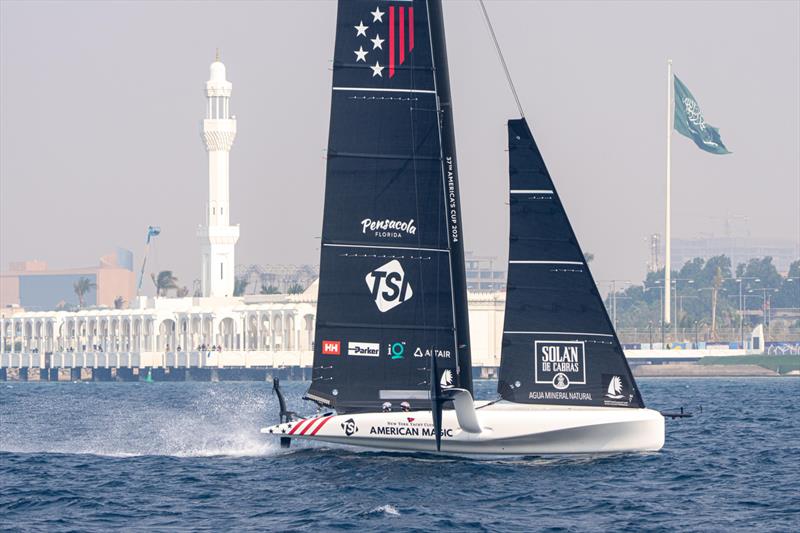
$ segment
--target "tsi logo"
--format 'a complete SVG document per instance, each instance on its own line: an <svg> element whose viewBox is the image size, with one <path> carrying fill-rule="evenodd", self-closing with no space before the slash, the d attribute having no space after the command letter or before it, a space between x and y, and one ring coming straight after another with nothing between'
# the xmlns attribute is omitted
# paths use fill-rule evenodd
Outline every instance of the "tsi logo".
<svg viewBox="0 0 800 533"><path fill-rule="evenodd" d="M353 434L357 433L358 429L357 425L353 418L350 418L340 425L348 437L353 435Z"/></svg>
<svg viewBox="0 0 800 533"><path fill-rule="evenodd" d="M371 293L380 312L386 312L408 300L413 296L413 291L409 283L405 278L405 273L398 260L393 260L367 274L365 278L366 283Z"/></svg>
<svg viewBox="0 0 800 533"><path fill-rule="evenodd" d="M380 343L351 342L348 342L348 355L354 356L358 356L379 357Z"/></svg>

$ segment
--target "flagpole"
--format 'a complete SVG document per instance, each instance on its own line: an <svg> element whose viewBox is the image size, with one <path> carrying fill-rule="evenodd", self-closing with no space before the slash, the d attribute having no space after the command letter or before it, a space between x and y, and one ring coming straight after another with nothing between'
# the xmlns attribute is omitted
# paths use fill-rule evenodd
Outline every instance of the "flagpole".
<svg viewBox="0 0 800 533"><path fill-rule="evenodd" d="M663 317L668 325L671 321L671 221L671 153L672 107L672 92L673 88L672 69L672 60L668 58L667 65L667 70L668 74L667 83L667 97L666 144L667 148L666 169L665 242L665 267L664 290L664 312Z"/></svg>

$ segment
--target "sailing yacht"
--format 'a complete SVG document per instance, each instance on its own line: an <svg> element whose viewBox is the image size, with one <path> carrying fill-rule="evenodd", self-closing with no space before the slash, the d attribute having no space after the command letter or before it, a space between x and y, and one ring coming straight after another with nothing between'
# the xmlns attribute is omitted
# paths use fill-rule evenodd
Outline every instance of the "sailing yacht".
<svg viewBox="0 0 800 533"><path fill-rule="evenodd" d="M525 118L508 121L510 199L509 269L498 400L474 401L458 171L441 0L341 0L338 6L313 374L305 399L315 401L325 414L299 419L282 411L281 423L260 430L280 438L283 445L296 438L383 449L429 451L465 454L557 454L659 450L664 444L664 418L656 411L646 409L582 252Z"/></svg>

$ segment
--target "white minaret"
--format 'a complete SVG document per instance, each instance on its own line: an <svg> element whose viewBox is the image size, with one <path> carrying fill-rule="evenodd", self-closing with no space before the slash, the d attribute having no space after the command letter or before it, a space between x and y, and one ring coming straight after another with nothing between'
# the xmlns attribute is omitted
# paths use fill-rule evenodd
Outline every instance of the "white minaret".
<svg viewBox="0 0 800 533"><path fill-rule="evenodd" d="M202 293L203 297L232 297L234 292L235 266L234 255L235 245L239 237L239 225L229 225L229 153L236 135L236 118L230 115L229 106L232 84L226 80L226 69L217 52L216 60L210 65L210 79L206 83L207 104L206 109L206 117L203 121L203 136L209 159L209 193L205 213L205 224L198 229L198 236L201 242L202 264L201 279Z"/></svg>

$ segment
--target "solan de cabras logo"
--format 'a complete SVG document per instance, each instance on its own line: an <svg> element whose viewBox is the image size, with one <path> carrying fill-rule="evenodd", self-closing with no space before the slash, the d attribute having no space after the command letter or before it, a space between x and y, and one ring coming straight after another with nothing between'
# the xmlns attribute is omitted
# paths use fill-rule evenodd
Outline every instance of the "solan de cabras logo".
<svg viewBox="0 0 800 533"><path fill-rule="evenodd" d="M396 307L409 299L413 296L413 291L411 286L405 278L405 273L399 261L393 260L367 274L365 281L374 299L376 306L380 312L384 313Z"/></svg>

